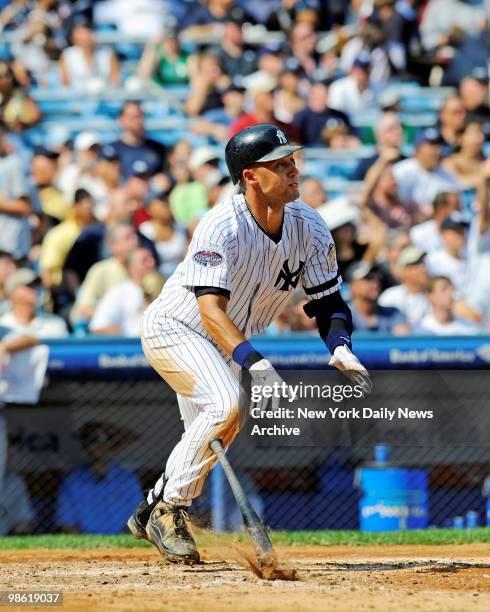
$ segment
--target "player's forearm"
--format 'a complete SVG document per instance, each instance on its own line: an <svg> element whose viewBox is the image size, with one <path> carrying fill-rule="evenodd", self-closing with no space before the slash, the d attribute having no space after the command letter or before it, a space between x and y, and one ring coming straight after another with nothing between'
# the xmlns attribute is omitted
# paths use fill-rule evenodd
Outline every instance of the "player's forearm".
<svg viewBox="0 0 490 612"><path fill-rule="evenodd" d="M227 354L231 356L235 347L246 340L242 333L238 329L231 320L226 313L218 309L216 309L206 313L202 320L204 329Z"/></svg>
<svg viewBox="0 0 490 612"><path fill-rule="evenodd" d="M228 298L222 295L206 294L198 297L198 303L201 316L202 324L205 330L213 339L227 354L231 356L236 346L247 340L245 338L227 314L226 310L228 303Z"/></svg>

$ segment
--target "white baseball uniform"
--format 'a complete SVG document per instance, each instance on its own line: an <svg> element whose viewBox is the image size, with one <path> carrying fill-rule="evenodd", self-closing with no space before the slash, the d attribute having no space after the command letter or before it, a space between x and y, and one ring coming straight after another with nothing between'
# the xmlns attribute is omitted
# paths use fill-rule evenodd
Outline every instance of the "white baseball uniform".
<svg viewBox="0 0 490 612"><path fill-rule="evenodd" d="M144 312L142 345L149 362L176 392L186 432L169 457L165 471L153 490L156 495L160 493L166 478L163 501L180 506L190 505L193 498L199 496L206 477L216 459L208 444L216 437L221 438L225 449L233 441L250 408L243 400L244 394L240 392L240 367L231 360L203 329L194 287L212 287L230 297L226 313L246 338L262 333L285 307L299 282L310 299L317 299L338 291L342 279L338 273L335 248L330 232L318 213L299 199L285 205L281 236L278 242L271 238L255 220L243 195L236 195L223 201L206 214L197 227L185 259L164 286L160 295Z"/></svg>

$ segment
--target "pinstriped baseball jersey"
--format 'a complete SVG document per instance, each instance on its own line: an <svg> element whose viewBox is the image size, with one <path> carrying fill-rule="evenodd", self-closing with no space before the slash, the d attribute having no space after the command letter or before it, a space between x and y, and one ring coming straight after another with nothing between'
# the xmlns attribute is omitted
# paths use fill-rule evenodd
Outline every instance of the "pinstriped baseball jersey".
<svg viewBox="0 0 490 612"><path fill-rule="evenodd" d="M206 477L217 459L208 444L218 436L227 448L236 436L248 412L248 406L239 382L240 368L203 329L194 287L216 287L230 295L226 313L245 337L261 333L285 307L295 288L300 284L311 299L318 299L337 291L342 281L338 273L334 244L330 232L317 212L298 199L285 205L281 237L277 242L268 236L253 217L242 194L226 200L207 213L196 229L186 257L165 285L160 295L146 310L143 321L142 345L149 362L176 392L186 431L168 459L165 472L148 495L149 503L164 490L164 501L177 505L190 505L193 499L200 494Z"/></svg>
<svg viewBox="0 0 490 612"><path fill-rule="evenodd" d="M193 290L195 286L218 287L230 293L227 314L246 338L264 331L284 308L298 285L302 286L310 299L318 299L338 290L342 280L338 273L334 243L329 230L318 213L302 201L296 200L285 205L281 238L277 243L267 235L254 218L243 195L234 195L218 205L205 215L196 229L186 257L165 285L157 301L164 315L181 322L206 338L212 340L203 329L196 297Z"/></svg>

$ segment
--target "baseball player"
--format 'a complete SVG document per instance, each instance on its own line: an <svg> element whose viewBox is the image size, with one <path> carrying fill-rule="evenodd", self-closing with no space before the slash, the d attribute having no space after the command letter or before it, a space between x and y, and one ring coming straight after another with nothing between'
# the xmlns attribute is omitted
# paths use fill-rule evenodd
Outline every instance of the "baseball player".
<svg viewBox="0 0 490 612"><path fill-rule="evenodd" d="M160 295L146 310L143 322L142 345L150 364L176 392L185 432L169 457L164 473L128 520L128 525L135 537L149 539L167 560L192 564L200 561L196 545L187 527L186 510L200 493L206 478L217 459L208 444L218 437L226 448L233 442L249 410L240 381L241 374L248 372L253 385L283 382L270 363L247 340L253 335L262 333L285 307L299 283L310 300L304 308L307 315L316 318L319 332L332 355L330 362L369 393L371 385L368 373L351 351L351 313L338 291L342 280L338 273L334 243L327 227L318 213L298 199L298 172L293 155L301 147L290 143L282 130L271 124L259 124L245 129L233 136L226 145L225 158L233 183L241 185L241 193L228 198L207 213L196 228L186 257L165 285Z"/></svg>

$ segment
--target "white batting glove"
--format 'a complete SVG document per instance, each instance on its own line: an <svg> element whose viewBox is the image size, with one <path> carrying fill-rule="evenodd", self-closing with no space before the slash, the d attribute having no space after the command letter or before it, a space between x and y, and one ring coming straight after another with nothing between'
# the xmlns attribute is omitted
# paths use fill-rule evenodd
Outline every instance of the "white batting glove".
<svg viewBox="0 0 490 612"><path fill-rule="evenodd" d="M336 347L328 365L335 367L342 372L355 384L361 386L365 395L371 393L373 386L368 372L358 359L346 345Z"/></svg>
<svg viewBox="0 0 490 612"><path fill-rule="evenodd" d="M281 385L281 389L280 393L274 393L271 399L272 409L274 410L280 407L280 402L282 398L287 397L287 386L274 368L269 360L265 359L262 359L247 369L250 373L253 383L260 386L266 386Z"/></svg>

